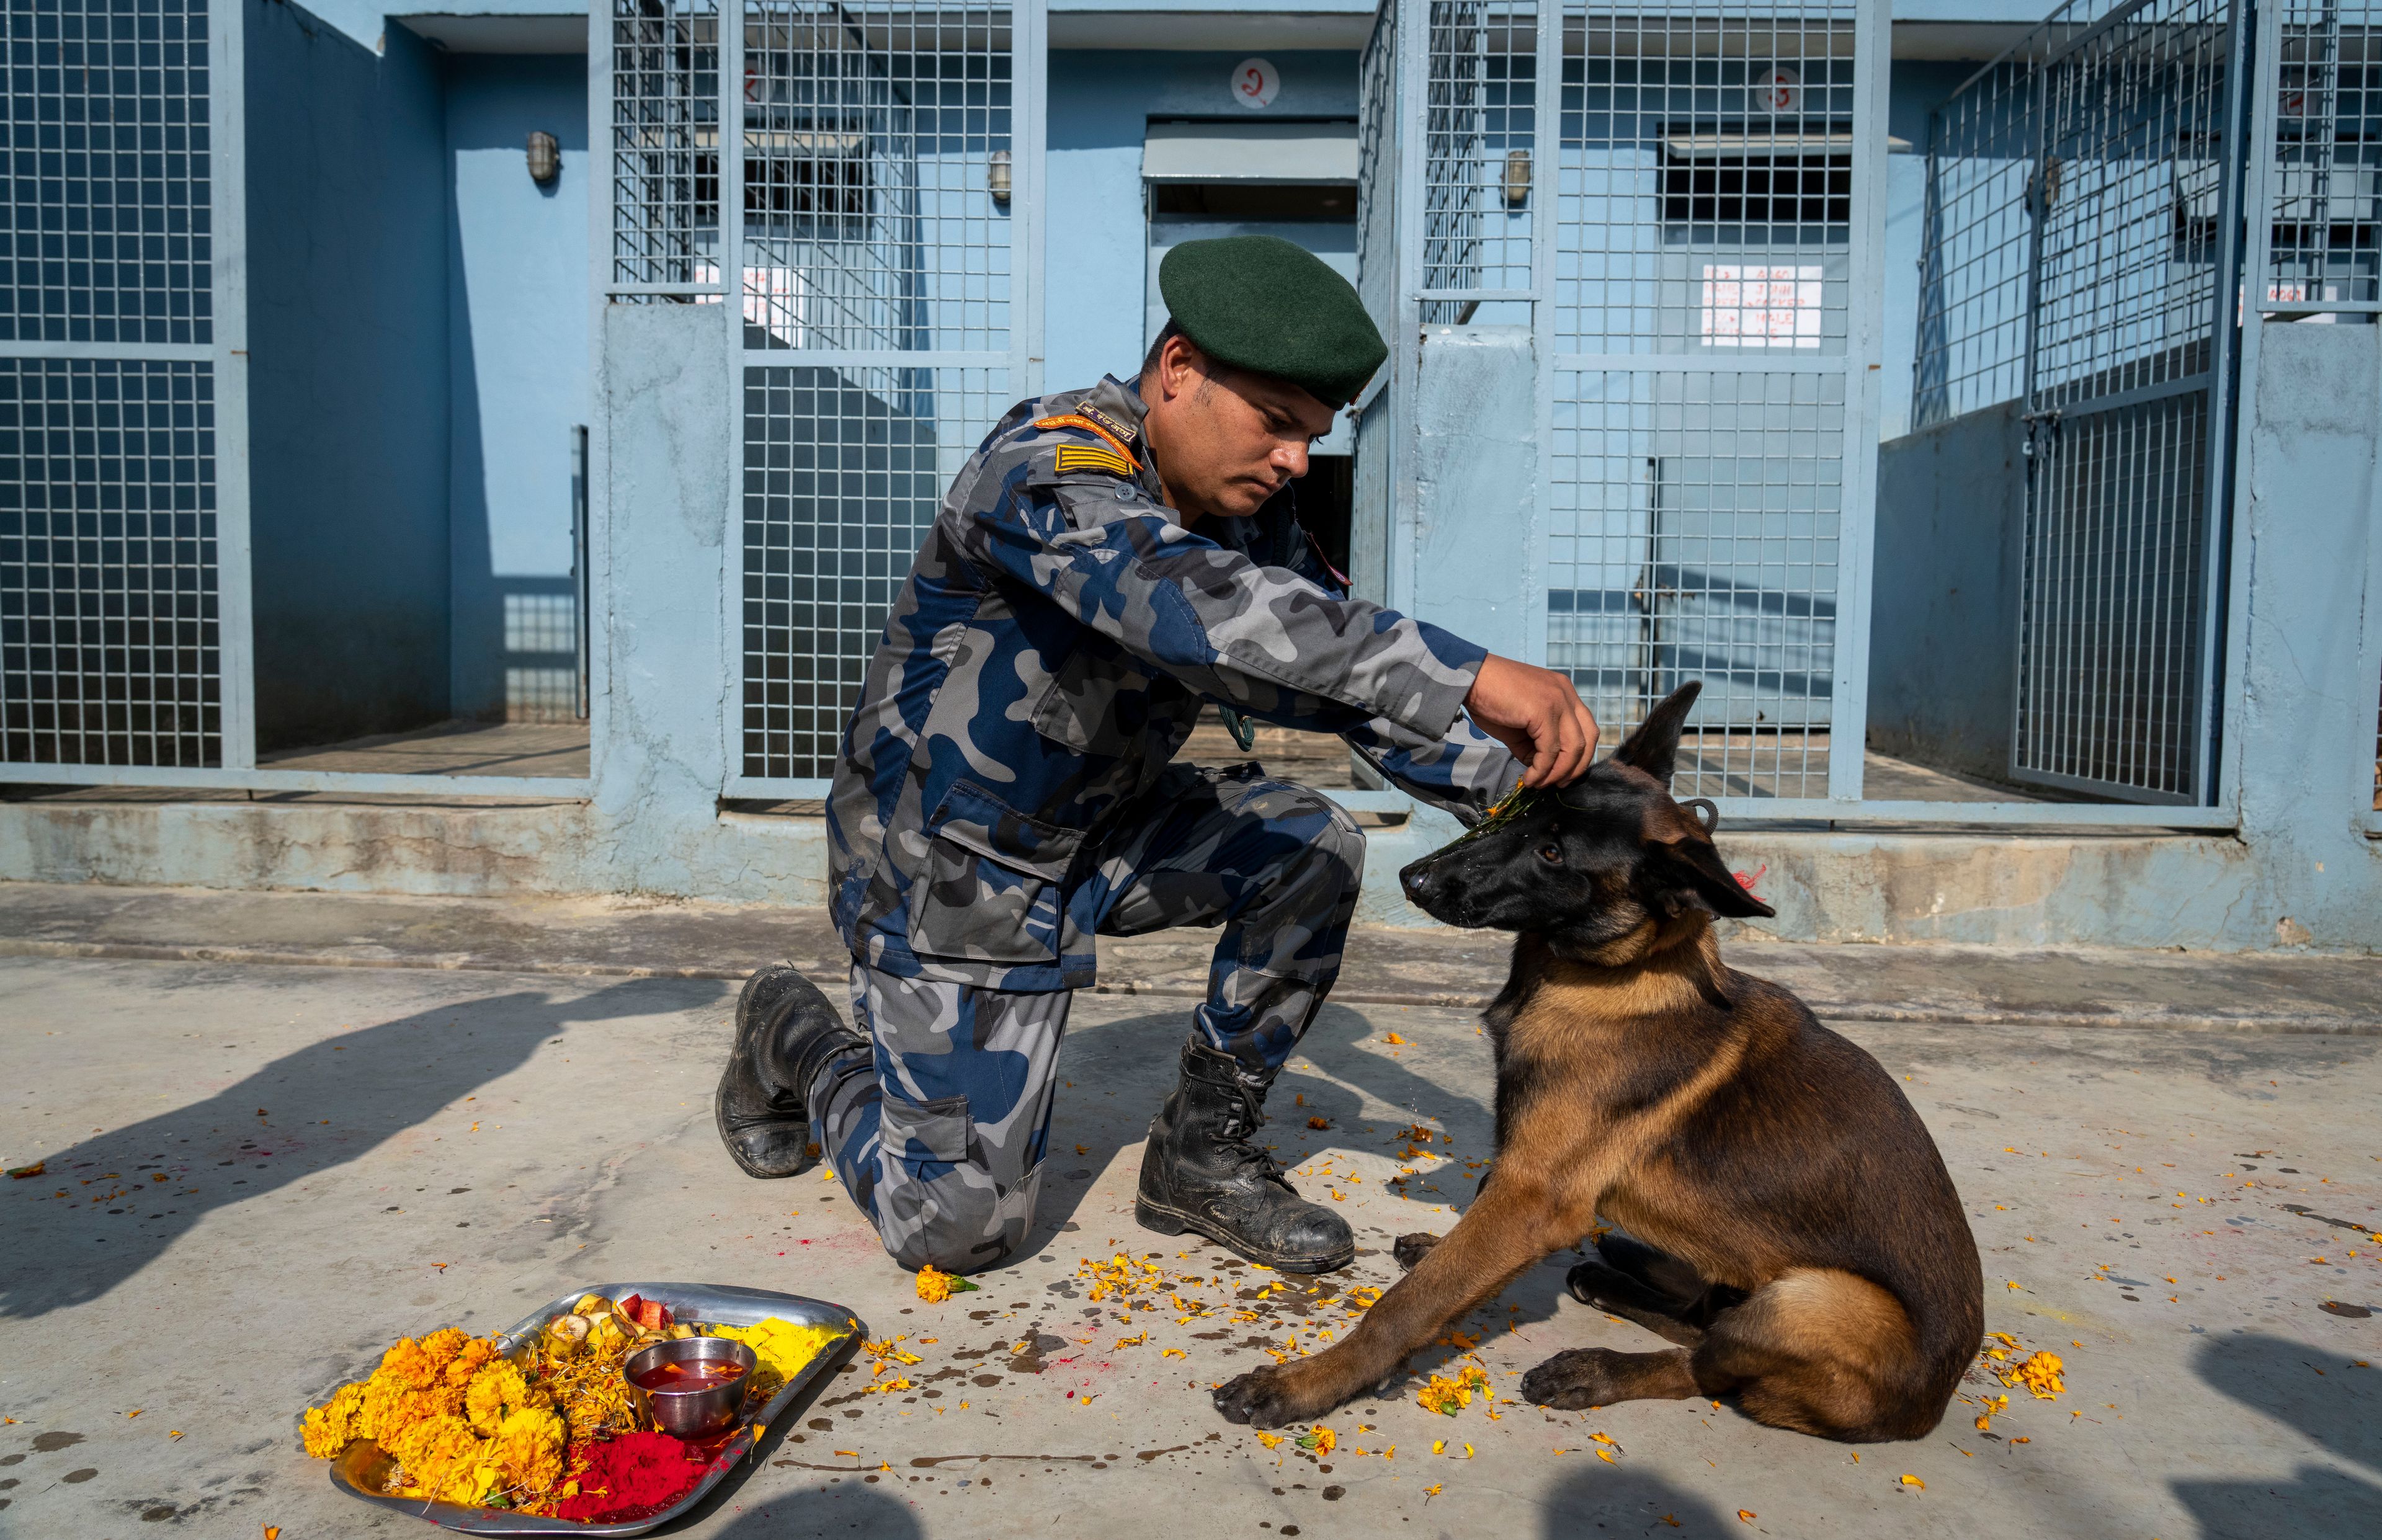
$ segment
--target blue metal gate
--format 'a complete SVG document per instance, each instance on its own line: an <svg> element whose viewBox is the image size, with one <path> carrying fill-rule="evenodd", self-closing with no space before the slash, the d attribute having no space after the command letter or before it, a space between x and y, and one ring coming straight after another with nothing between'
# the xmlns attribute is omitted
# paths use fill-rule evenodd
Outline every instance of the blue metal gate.
<svg viewBox="0 0 2382 1540"><path fill-rule="evenodd" d="M79 767L204 770L246 763L244 626L225 621L245 594L245 553L238 456L219 456L218 442L240 442L241 299L217 232L239 220L239 156L226 131L239 91L237 6L200 0L6 0L0 23L11 79L0 128L0 762L70 780Z"/></svg>
<svg viewBox="0 0 2382 1540"><path fill-rule="evenodd" d="M1374 190L1365 223L1368 296L1394 315L1396 411L1361 417L1359 487L1407 481L1380 467L1406 451L1403 434L1376 434L1377 420L1409 411L1432 328L1529 326L1540 372L1542 536L1517 561L1544 661L1568 674L1616 735L1682 682L1701 682L1680 785L1696 795L1843 803L1860 796L1868 537L1875 430L1886 10L1865 0L1788 0L1762 6L1675 0L1617 12L1554 0L1409 0L1375 34L1367 96L1404 128L1394 248ZM1394 602L1415 603L1420 578L1398 547L1395 520L1378 568Z"/></svg>
<svg viewBox="0 0 2382 1540"><path fill-rule="evenodd" d="M2010 774L2016 779L2122 801L2194 805L2215 803L2226 574L2222 545L2230 500L2247 107L2248 5L2231 0L2074 0L1949 97L1933 123L1916 404L1922 425L2014 397L2023 402L2028 457Z"/></svg>
<svg viewBox="0 0 2382 1540"><path fill-rule="evenodd" d="M741 306L729 363L743 409L741 502L730 519L742 549L730 598L732 796L782 798L823 795L846 716L892 600L952 477L1003 409L1038 387L1038 284L1044 15L1040 6L903 0L858 6L824 0L718 0L717 85L691 126L694 222L715 244L694 251L694 292Z"/></svg>

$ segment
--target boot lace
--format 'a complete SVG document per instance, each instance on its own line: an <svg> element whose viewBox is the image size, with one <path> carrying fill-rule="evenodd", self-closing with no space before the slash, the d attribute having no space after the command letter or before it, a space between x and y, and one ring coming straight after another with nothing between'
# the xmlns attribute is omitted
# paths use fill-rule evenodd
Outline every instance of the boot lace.
<svg viewBox="0 0 2382 1540"><path fill-rule="evenodd" d="M1237 1127L1224 1131L1235 1161L1244 1167L1254 1167L1258 1179L1273 1181L1289 1190L1285 1169L1270 1150L1256 1143L1253 1135L1267 1120L1257 1091L1236 1076L1231 1085L1239 1102L1243 1119Z"/></svg>

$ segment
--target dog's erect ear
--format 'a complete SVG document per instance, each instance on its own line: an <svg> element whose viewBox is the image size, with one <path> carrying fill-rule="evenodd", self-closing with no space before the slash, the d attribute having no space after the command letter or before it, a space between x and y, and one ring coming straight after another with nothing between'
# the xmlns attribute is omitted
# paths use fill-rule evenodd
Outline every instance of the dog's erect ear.
<svg viewBox="0 0 2382 1540"><path fill-rule="evenodd" d="M1652 875L1665 909L1675 913L1694 906L1725 918L1774 917L1775 910L1756 897L1735 878L1709 841L1691 837L1649 845L1648 850L1656 862Z"/></svg>
<svg viewBox="0 0 2382 1540"><path fill-rule="evenodd" d="M1656 705L1643 721L1624 741L1613 757L1649 774L1667 787L1674 775L1677 745L1688 713L1701 691L1701 681L1690 680Z"/></svg>

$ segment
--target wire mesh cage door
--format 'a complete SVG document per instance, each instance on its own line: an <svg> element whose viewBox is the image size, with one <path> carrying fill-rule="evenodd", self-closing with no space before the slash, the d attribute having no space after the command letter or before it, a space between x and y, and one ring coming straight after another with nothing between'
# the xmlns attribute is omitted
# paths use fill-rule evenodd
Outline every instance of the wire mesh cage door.
<svg viewBox="0 0 2382 1540"><path fill-rule="evenodd" d="M1682 683L1703 687L1682 746L1681 787L1712 798L1842 799L1859 796L1870 446L1875 437L1876 263L1881 238L1883 11L1850 0L1802 0L1762 6L1668 0L1623 14L1568 8L1563 27L1557 176L1561 178L1551 326L1554 411L1550 456L1548 652L1616 735Z"/></svg>
<svg viewBox="0 0 2382 1540"><path fill-rule="evenodd" d="M219 242L240 239L237 143L239 5L209 0L8 0L0 6L0 41L13 67L0 131L10 176L0 186L0 764L208 770L250 764L245 656L243 475L218 457L218 433L244 445L242 303L225 286L239 265Z"/></svg>
<svg viewBox="0 0 2382 1540"><path fill-rule="evenodd" d="M2216 666L2220 532L2226 509L2239 266L2239 201L2243 153L2241 80L2247 8L2223 0L2149 0L2112 8L2073 6L2053 17L2035 85L2036 154L2023 193L2034 229L2025 369L2030 480L2021 550L2017 704L2010 767L2015 779L2132 801L2193 803L2209 800Z"/></svg>
<svg viewBox="0 0 2382 1540"><path fill-rule="evenodd" d="M741 118L742 195L720 203L743 313L739 348L743 402L741 594L741 777L743 794L817 795L833 768L842 728L892 601L952 476L1007 406L1037 386L1027 360L1030 232L1039 181L1040 7L906 0L859 7L817 0L743 0L740 75L726 90L731 121Z"/></svg>

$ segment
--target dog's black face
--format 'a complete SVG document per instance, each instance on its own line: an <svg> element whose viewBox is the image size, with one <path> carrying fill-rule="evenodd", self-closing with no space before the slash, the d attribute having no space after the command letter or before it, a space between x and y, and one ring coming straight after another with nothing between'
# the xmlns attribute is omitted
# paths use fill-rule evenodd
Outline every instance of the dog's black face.
<svg viewBox="0 0 2382 1540"><path fill-rule="evenodd" d="M1662 702L1616 752L1555 797L1541 798L1528 812L1493 830L1447 848L1404 868L1400 882L1410 901L1444 924L1540 934L1563 953L1595 954L1692 908L1728 917L1770 916L1775 911L1743 889L1721 862L1704 826L1668 794L1680 731L1701 686L1692 682Z"/></svg>

